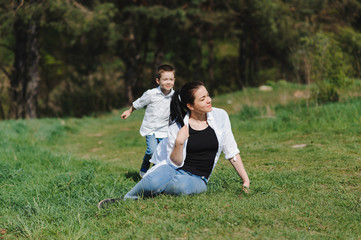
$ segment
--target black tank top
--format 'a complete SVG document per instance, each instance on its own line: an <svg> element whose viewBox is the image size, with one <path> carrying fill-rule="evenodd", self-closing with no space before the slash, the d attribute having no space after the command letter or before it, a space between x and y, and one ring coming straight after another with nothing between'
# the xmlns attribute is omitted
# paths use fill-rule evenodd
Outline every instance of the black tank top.
<svg viewBox="0 0 361 240"><path fill-rule="evenodd" d="M182 169L196 175L201 176L208 178L212 170L214 163L215 158L218 148L218 141L215 132L210 126L200 131L192 129L189 125L189 135L186 151L186 158Z"/></svg>

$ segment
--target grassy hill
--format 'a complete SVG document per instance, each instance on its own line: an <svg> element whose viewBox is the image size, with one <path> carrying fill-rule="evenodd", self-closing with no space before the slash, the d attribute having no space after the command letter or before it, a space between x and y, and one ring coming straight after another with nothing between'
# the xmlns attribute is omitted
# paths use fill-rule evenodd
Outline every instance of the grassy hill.
<svg viewBox="0 0 361 240"><path fill-rule="evenodd" d="M196 239L359 239L361 235L360 223L361 219L361 124L361 86L358 81L354 86L346 91L340 103L316 105L306 101L308 87L281 83L273 85L273 91L262 92L257 89L250 89L214 98L213 105L227 110L230 114L233 131L239 146L243 160L251 181L251 194L243 194L240 189L240 179L227 160L221 159L208 185L208 190L205 194L184 197L162 196L152 199L122 202L104 210L98 210L96 206L100 199L125 195L139 179L138 171L145 149L145 139L138 134L144 111L135 111L128 121L119 118L121 110L95 117L6 121L0 122L0 239Z"/></svg>

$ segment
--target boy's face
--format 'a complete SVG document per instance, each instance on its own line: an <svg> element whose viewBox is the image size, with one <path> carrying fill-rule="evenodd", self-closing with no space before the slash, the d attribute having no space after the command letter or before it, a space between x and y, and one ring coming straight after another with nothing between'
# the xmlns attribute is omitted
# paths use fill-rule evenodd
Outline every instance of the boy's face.
<svg viewBox="0 0 361 240"><path fill-rule="evenodd" d="M160 79L156 78L156 81L159 85L161 89L164 94L168 94L170 92L174 85L175 80L174 73L175 72L165 71L167 72L162 72L160 76Z"/></svg>

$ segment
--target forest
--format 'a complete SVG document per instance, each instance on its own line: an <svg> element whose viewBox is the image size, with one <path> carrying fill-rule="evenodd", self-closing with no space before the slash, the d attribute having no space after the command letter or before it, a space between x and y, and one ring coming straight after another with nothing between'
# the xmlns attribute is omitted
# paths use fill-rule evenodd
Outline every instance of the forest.
<svg viewBox="0 0 361 240"><path fill-rule="evenodd" d="M315 85L316 89L314 95L319 102L338 101L340 89L361 77L361 0L222 0L188 0L182 1L166 0L0 0L0 119L56 117L80 117L100 112L105 112L128 105L142 94L144 90L155 86L155 72L158 65L165 63L173 65L176 70L176 89L187 81L202 80L213 96L280 81Z"/></svg>

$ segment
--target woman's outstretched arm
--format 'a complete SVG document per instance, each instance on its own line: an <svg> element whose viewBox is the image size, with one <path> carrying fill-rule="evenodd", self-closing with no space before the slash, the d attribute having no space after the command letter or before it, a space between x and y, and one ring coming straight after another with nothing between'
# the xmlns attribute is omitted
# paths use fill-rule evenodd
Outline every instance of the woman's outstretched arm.
<svg viewBox="0 0 361 240"><path fill-rule="evenodd" d="M231 163L243 181L243 187L249 188L250 186L250 181L248 177L248 175L245 169L241 158L239 154L238 153L235 157L235 159L233 158L229 159ZM246 190L245 188L244 190Z"/></svg>

